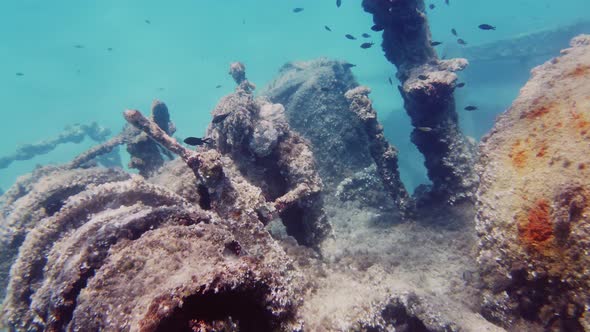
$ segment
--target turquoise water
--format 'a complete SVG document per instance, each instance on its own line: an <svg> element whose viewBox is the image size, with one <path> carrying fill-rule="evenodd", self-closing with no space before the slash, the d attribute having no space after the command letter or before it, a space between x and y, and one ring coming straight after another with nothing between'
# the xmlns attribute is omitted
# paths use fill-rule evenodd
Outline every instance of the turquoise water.
<svg viewBox="0 0 590 332"><path fill-rule="evenodd" d="M209 113L220 97L231 92L234 85L227 73L230 62L239 60L246 64L249 79L261 88L270 81L285 62L311 59L323 56L345 60L358 65L352 69L359 82L372 88L374 103L391 142L399 148L402 177L410 188L426 181L421 158L409 140L410 126L397 90L388 83L388 77L394 77L394 67L381 55L379 34L369 30L372 23L371 16L362 11L361 1L344 0L341 9L331 0L231 0L123 1L119 0L75 1L4 0L0 8L1 59L0 64L1 135L0 156L12 153L19 144L32 143L55 136L68 124L96 122L116 132L125 124L121 114L127 107L147 111L153 99L161 99L168 104L181 137L202 134L210 119ZM449 29L455 28L470 45L481 44L588 19L589 0L529 1L500 0L496 1L450 0L450 7L441 0L431 0L437 7L429 13L434 39L448 45L455 43ZM494 117L508 107L528 77L528 70L537 63L525 63L519 72L503 80L486 80L486 69L491 75L500 64L489 64L490 68L479 68L475 77L468 70L463 74L468 86L457 93L458 106L473 102L481 107L479 112L461 114L462 125L468 135L479 138L492 126ZM18 175L29 172L35 165L68 161L94 143L86 141L82 144L66 144L48 154L29 161L15 162L9 168L0 170L0 188L7 189ZM363 32L370 33L376 46L367 50L359 48ZM486 22L499 28L495 31L481 31L476 26ZM350 41L343 37L349 32L360 40ZM294 7L304 7L304 12L292 13ZM324 25L330 26L333 32L324 31Z"/></svg>

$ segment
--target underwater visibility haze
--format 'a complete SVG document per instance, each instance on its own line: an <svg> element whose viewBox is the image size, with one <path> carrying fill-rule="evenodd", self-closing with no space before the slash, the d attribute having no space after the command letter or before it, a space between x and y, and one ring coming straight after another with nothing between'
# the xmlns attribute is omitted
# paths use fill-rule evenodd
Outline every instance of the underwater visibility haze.
<svg viewBox="0 0 590 332"><path fill-rule="evenodd" d="M73 1L5 0L1 5L0 115L0 331L590 331L590 68L590 3L586 0L479 0L283 0Z"/></svg>

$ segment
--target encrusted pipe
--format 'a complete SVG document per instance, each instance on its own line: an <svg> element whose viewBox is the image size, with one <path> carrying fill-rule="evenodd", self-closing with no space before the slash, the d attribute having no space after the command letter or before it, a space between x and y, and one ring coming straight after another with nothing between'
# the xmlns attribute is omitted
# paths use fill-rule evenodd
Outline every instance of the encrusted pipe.
<svg viewBox="0 0 590 332"><path fill-rule="evenodd" d="M127 140L127 150L131 156L128 167L138 169L140 174L146 178L152 176L164 164L165 160L164 155L169 159L173 158L169 151L164 150L144 133L138 132ZM152 103L151 114L151 120L168 135L172 135L176 129L174 125L171 121L168 109L164 103L156 100Z"/></svg>
<svg viewBox="0 0 590 332"><path fill-rule="evenodd" d="M346 92L345 96L350 102L350 109L359 119L363 125L369 141L369 150L377 166L377 170L385 188L393 199L395 204L403 214L410 213L413 207L413 202L406 190L401 180L398 167L398 150L389 144L383 133L383 128L379 123L377 119L377 115L368 96L370 89L366 87L362 86L350 90Z"/></svg>
<svg viewBox="0 0 590 332"><path fill-rule="evenodd" d="M471 199L478 183L478 179L474 171L476 152L475 144L464 137L459 128L453 93L457 78L454 72L465 68L468 62L464 59L439 60L434 49L431 45L431 37L423 0L390 1L378 0L363 0L364 10L372 14L376 27L383 30L383 41L382 45L386 58L398 68L397 76L401 83L399 90L405 102L405 107L414 127L411 138L425 158L425 165L433 185L430 197L446 201L451 204L464 199Z"/></svg>
<svg viewBox="0 0 590 332"><path fill-rule="evenodd" d="M32 144L26 144L19 147L12 155L0 157L0 169L7 168L12 162L32 159L37 156L46 154L55 149L61 144L72 143L81 143L86 136L95 141L104 141L110 134L110 130L99 126L95 123L88 125L77 125L66 127L66 129L56 137Z"/></svg>
<svg viewBox="0 0 590 332"><path fill-rule="evenodd" d="M128 128L125 128L121 133L105 142L99 145L93 147L79 155L73 160L64 166L64 168L69 169L77 168L85 164L99 156L107 154L111 152L117 147L129 141L130 134Z"/></svg>
<svg viewBox="0 0 590 332"><path fill-rule="evenodd" d="M236 88L236 92L252 93L252 91L256 89L256 86L248 81L246 77L246 69L244 64L240 62L235 62L230 65L230 69L229 73L232 77L238 86Z"/></svg>
<svg viewBox="0 0 590 332"><path fill-rule="evenodd" d="M153 121L146 118L138 110L125 110L124 115L125 119L132 125L147 134L151 138L158 143L173 153L181 157L193 171L198 178L199 159L197 153L186 148L180 144L175 139L171 137Z"/></svg>

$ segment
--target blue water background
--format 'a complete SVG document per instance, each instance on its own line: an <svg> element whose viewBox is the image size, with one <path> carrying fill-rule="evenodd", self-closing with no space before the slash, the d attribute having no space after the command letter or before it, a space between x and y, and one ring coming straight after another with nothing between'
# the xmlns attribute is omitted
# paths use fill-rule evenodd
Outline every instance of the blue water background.
<svg viewBox="0 0 590 332"><path fill-rule="evenodd" d="M373 100L391 142L399 148L402 176L409 188L427 182L421 156L409 140L411 127L396 88L387 82L391 76L396 84L394 67L386 61L379 46L380 34L369 30L372 17L361 10L361 0L343 0L342 8L337 8L334 0L121 0L79 1L3 0L0 6L0 156L12 153L19 144L31 143L55 136L68 124L97 122L117 132L124 124L121 114L126 108L136 108L147 113L154 98L167 102L178 128L178 136L202 135L210 119L209 113L221 96L230 93L235 86L227 74L229 63L238 60L246 63L249 79L261 88L277 74L279 68L287 61L312 59L323 56L348 61L357 65L353 71L360 83L371 87ZM469 44L479 44L588 19L589 0L495 0L450 0L450 7L441 0L431 0L437 7L429 13L434 39L448 45L456 43L449 30L454 27ZM537 63L527 63L521 72L502 80L486 81L486 68L478 70L479 77L470 77L467 87L457 93L458 106L475 103L481 109L473 113L460 112L461 123L466 133L478 139L492 127L495 116L509 106L528 77L528 69ZM83 144L67 144L48 154L29 161L17 162L0 171L0 187L6 190L18 175L28 172L37 164L66 162L95 143L86 140ZM365 51L358 46L365 40L359 36L366 31L376 46ZM498 26L498 31L481 31L477 27L481 22ZM353 42L343 38L349 32L359 39ZM304 12L292 13L294 7L304 7ZM324 25L331 27L333 32L324 31Z"/></svg>

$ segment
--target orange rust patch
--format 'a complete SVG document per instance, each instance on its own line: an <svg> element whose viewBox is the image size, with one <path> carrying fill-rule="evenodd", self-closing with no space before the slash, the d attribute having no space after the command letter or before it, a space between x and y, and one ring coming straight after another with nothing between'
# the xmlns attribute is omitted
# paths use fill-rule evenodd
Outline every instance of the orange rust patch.
<svg viewBox="0 0 590 332"><path fill-rule="evenodd" d="M584 116L584 115L575 111L570 111L570 113L572 117L573 123L573 127L577 130L579 130L580 135L585 136L587 136L586 135L590 129L590 121L587 120Z"/></svg>
<svg viewBox="0 0 590 332"><path fill-rule="evenodd" d="M586 65L578 65L574 70L567 74L567 76L574 77L580 77L584 76L590 72L590 66Z"/></svg>
<svg viewBox="0 0 590 332"><path fill-rule="evenodd" d="M548 147L546 143L547 142L543 142L542 141L541 146L537 154L536 153L536 157L540 158L545 156L547 152Z"/></svg>
<svg viewBox="0 0 590 332"><path fill-rule="evenodd" d="M576 128L581 129L586 128L590 126L590 121L586 120L583 114L573 111L571 111L572 119L573 117L576 127Z"/></svg>
<svg viewBox="0 0 590 332"><path fill-rule="evenodd" d="M520 150L515 153L512 158L513 164L518 168L524 168L526 164L527 158L527 156L526 151L522 150Z"/></svg>
<svg viewBox="0 0 590 332"><path fill-rule="evenodd" d="M541 200L537 201L534 206L530 208L526 216L526 220L519 226L519 237L526 244L534 246L541 244L543 244L549 240L554 236L553 228L551 222L551 211L548 201L542 198Z"/></svg>
<svg viewBox="0 0 590 332"><path fill-rule="evenodd" d="M579 129L583 130L588 128L589 126L590 128L590 121L584 120L586 119L581 118L576 121L576 127Z"/></svg>
<svg viewBox="0 0 590 332"><path fill-rule="evenodd" d="M552 103L551 105L546 105L538 107L531 111L525 113L521 116L521 120L523 118L528 118L526 119L533 120L539 118L546 114L550 112L553 107Z"/></svg>
<svg viewBox="0 0 590 332"><path fill-rule="evenodd" d="M513 165L517 168L525 168L528 157L526 150L520 147L521 145L521 141L517 140L512 146L510 154L508 155L511 159Z"/></svg>

